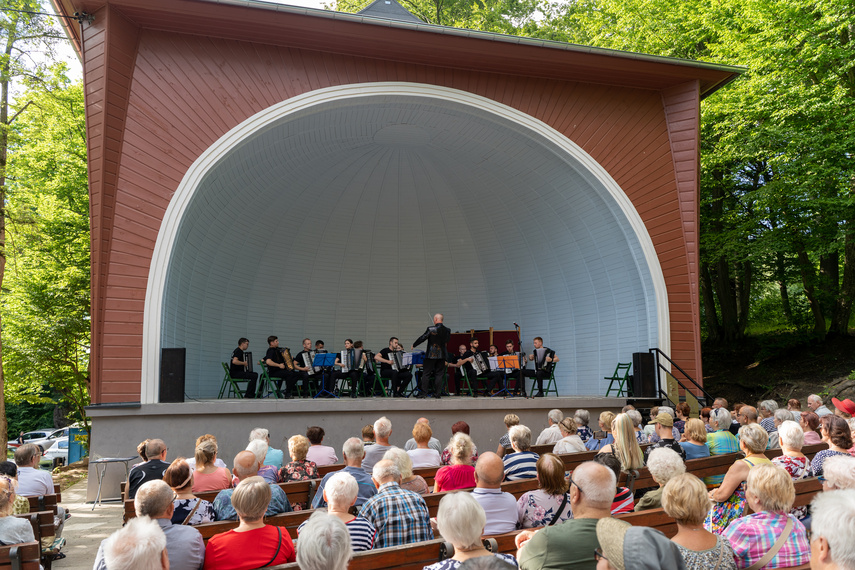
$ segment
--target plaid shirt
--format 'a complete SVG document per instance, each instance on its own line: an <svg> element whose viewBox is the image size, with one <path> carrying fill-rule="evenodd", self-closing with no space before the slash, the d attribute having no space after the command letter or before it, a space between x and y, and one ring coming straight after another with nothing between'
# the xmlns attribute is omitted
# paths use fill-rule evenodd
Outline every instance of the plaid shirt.
<svg viewBox="0 0 855 570"><path fill-rule="evenodd" d="M772 560L763 568L770 569L792 567L808 563L810 558L810 546L805 527L793 516L778 512L763 512L739 518L732 522L722 534L728 539L733 549L737 568L747 568L761 559L772 547L783 531L789 517L794 523L790 536Z"/></svg>
<svg viewBox="0 0 855 570"><path fill-rule="evenodd" d="M378 489L378 493L364 504L359 514L373 524L377 529L377 533L374 548L382 548L430 540L434 538L430 524L429 513L423 498L418 494L401 488L397 482L386 482Z"/></svg>

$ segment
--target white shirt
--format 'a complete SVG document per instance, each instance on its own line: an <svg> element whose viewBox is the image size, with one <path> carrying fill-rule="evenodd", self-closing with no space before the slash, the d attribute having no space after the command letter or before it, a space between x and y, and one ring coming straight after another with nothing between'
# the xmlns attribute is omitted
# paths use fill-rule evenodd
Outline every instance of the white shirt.
<svg viewBox="0 0 855 570"><path fill-rule="evenodd" d="M428 447L437 451L437 452L441 452L443 448L441 444L437 438L431 437L428 444ZM405 444L404 448L407 452L416 449L417 449L417 443L414 438L410 438Z"/></svg>
<svg viewBox="0 0 855 570"><path fill-rule="evenodd" d="M543 445L554 444L562 439L558 424L552 424L552 425L544 429L537 438L535 445Z"/></svg>
<svg viewBox="0 0 855 570"><path fill-rule="evenodd" d="M196 462L195 458L186 458L185 460L189 466L191 471L194 471L196 466ZM228 468L224 461L218 457L214 462L214 466L228 469Z"/></svg>
<svg viewBox="0 0 855 570"><path fill-rule="evenodd" d="M822 405L820 407L816 409L814 413L816 413L820 418L826 415L829 415L833 413L830 410L830 409L826 407L828 406Z"/></svg>
<svg viewBox="0 0 855 570"><path fill-rule="evenodd" d="M553 449L553 453L558 454L563 454L581 452L587 451L584 443L578 435L570 435L558 441Z"/></svg>
<svg viewBox="0 0 855 570"><path fill-rule="evenodd" d="M413 464L413 468L426 467L439 467L441 458L439 452L433 449L416 449L407 451L407 452L411 459Z"/></svg>
<svg viewBox="0 0 855 570"><path fill-rule="evenodd" d="M50 495L54 494L54 483L51 475L49 472L31 467L18 467L18 485L17 494L21 496L27 496Z"/></svg>

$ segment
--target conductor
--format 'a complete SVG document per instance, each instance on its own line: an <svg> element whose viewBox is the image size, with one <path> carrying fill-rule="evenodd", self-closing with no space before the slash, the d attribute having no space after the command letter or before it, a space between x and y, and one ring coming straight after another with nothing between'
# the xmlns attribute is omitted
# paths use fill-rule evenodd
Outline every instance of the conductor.
<svg viewBox="0 0 855 570"><path fill-rule="evenodd" d="M434 391L433 396L440 400L442 387L441 382L447 357L447 350L446 346L450 338L450 329L443 324L443 314L436 314L433 318L434 325L427 327L426 331L413 343L412 348L427 340L428 344L426 349L421 380L421 390L416 398L425 398L429 388L431 379L433 379Z"/></svg>

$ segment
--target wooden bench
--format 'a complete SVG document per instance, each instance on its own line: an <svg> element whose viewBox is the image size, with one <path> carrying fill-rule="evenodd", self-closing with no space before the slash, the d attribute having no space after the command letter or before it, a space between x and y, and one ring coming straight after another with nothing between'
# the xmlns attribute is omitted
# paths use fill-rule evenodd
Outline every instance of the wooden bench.
<svg viewBox="0 0 855 570"><path fill-rule="evenodd" d="M41 548L39 542L28 542L19 544L4 546L0 546L0 569L23 570L39 570L41 552Z"/></svg>
<svg viewBox="0 0 855 570"><path fill-rule="evenodd" d="M50 511L31 511L33 512L14 515L17 518L23 518L28 520L32 528L35 540L42 546L49 547L56 535L55 518L55 514ZM41 561L45 570L50 570L54 556L50 554L41 555ZM43 539L50 539L49 544L44 544Z"/></svg>
<svg viewBox="0 0 855 570"><path fill-rule="evenodd" d="M315 509L307 509L307 510L284 513L264 518L266 524L281 527L289 532L292 539L297 539L297 528L314 513ZM195 525L192 527L200 531L205 542L215 535L235 528L239 525L239 521L236 520L232 521L219 521Z"/></svg>

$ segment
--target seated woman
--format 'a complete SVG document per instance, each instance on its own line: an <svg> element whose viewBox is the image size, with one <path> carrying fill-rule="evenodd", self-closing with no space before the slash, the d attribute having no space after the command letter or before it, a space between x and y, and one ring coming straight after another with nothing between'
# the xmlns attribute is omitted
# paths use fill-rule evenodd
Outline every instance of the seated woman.
<svg viewBox="0 0 855 570"><path fill-rule="evenodd" d="M801 452L804 441L804 432L796 422L789 420L779 424L777 432L778 444L782 450L782 455L772 459L772 463L784 469L794 481L812 476L810 460ZM801 519L807 516L808 511L807 506L793 508L792 512L797 518Z"/></svg>
<svg viewBox="0 0 855 570"><path fill-rule="evenodd" d="M475 487L474 468L471 461L474 445L470 436L462 432L458 432L450 440L448 446L451 456L451 465L440 467L435 476L435 483L434 492L438 492Z"/></svg>
<svg viewBox="0 0 855 570"><path fill-rule="evenodd" d="M648 458L647 466L653 479L659 486L658 488L647 492L636 504L634 509L636 512L661 507L661 499L663 488L672 478L685 473L686 469L685 464L678 453L668 448L658 448L652 450Z"/></svg>
<svg viewBox="0 0 855 570"><path fill-rule="evenodd" d="M732 422L732 417L730 412L722 407L711 411L709 423L713 431L707 435L706 443L712 456L732 453L736 453L740 451L739 443L735 436L730 430ZM704 477L704 482L709 485L720 485L724 478L724 475Z"/></svg>
<svg viewBox="0 0 855 570"><path fill-rule="evenodd" d="M703 407L700 412L700 419L704 422L706 433L712 433L713 429L709 423L712 410L712 408L708 407Z"/></svg>
<svg viewBox="0 0 855 570"><path fill-rule="evenodd" d="M267 443L265 441L256 439L249 442L245 450L252 452L256 457L256 458L262 465L258 472L258 475L265 479L269 483L279 483L279 470L269 465L264 465L263 462L266 456L268 447Z"/></svg>
<svg viewBox="0 0 855 570"><path fill-rule="evenodd" d="M853 442L851 431L847 422L842 418L832 415L825 415L820 420L820 426L822 437L822 442L827 443L829 448L816 453L811 463L812 470L814 476L821 476L823 473L823 462L828 458L837 455L848 455L848 450L852 448Z"/></svg>
<svg viewBox="0 0 855 570"><path fill-rule="evenodd" d="M611 515L633 512L634 508L634 496L628 487L623 487L617 486L611 509ZM615 473L616 481L620 481L621 471L621 465L617 457L611 454L598 454L592 460L607 467Z"/></svg>
<svg viewBox="0 0 855 570"><path fill-rule="evenodd" d="M806 411L800 413L800 421L799 423L804 433L804 445L813 445L821 443L822 439L819 432L820 420L819 416L815 413L811 411Z"/></svg>
<svg viewBox="0 0 855 570"><path fill-rule="evenodd" d="M586 451L585 445L578 433L577 427L575 421L569 417L565 417L559 424L559 428L562 438L554 446L553 453L558 454L574 453Z"/></svg>
<svg viewBox="0 0 855 570"><path fill-rule="evenodd" d="M215 441L209 440L204 440L198 444L195 450L195 469L193 473L192 493L199 493L227 489L232 487L232 479L231 474L226 468L216 466L218 447Z"/></svg>
<svg viewBox="0 0 855 570"><path fill-rule="evenodd" d="M305 535L300 542L300 548L296 558L300 570L347 570L349 563L353 556L348 529L339 519L321 510L316 512L299 528L305 528Z"/></svg>
<svg viewBox="0 0 855 570"><path fill-rule="evenodd" d="M750 471L760 465L772 463L764 454L768 440L768 434L758 423L743 425L739 430L739 448L745 454L745 458L737 460L728 470L721 485L708 493L713 504L704 523L704 528L716 534L721 534L731 522L744 514L746 502L745 495L745 487Z"/></svg>
<svg viewBox="0 0 855 570"><path fill-rule="evenodd" d="M823 491L839 490L855 490L855 457L848 456L835 456L827 459L823 465L824 473L822 479L822 487Z"/></svg>
<svg viewBox="0 0 855 570"><path fill-rule="evenodd" d="M494 556L501 559L517 568L518 564L513 556L509 554L493 554L484 547L481 539L486 523L486 515L484 509L470 493L450 493L440 501L437 514L437 527L442 537L454 546L454 555L446 560L424 567L424 570L456 570L465 560L481 557Z"/></svg>
<svg viewBox="0 0 855 570"><path fill-rule="evenodd" d="M534 528L562 522L573 517L569 502L568 483L564 476L564 464L556 455L549 453L541 456L537 462L537 477L539 485L538 489L524 493L517 502L519 514L519 528Z"/></svg>
<svg viewBox="0 0 855 570"><path fill-rule="evenodd" d="M451 426L452 436L460 432L465 433L468 437L470 434L470 426L464 421L458 421ZM449 446L446 446L441 453L441 465L451 465L451 451ZM476 462L478 457L477 446L473 446L473 452L471 458L472 465Z"/></svg>
<svg viewBox="0 0 855 570"><path fill-rule="evenodd" d="M328 514L338 518L345 524L350 535L352 548L354 552L369 550L373 548L377 530L372 523L363 517L355 516L350 513L350 508L355 505L358 494L358 484L355 478L349 473L340 471L330 477L323 489L323 498L327 505ZM302 532L308 521L301 523L297 530L298 534Z"/></svg>
<svg viewBox="0 0 855 570"><path fill-rule="evenodd" d="M416 423L412 431L413 437L417 445L416 449L407 451L411 458L414 468L427 467L440 467L440 454L436 450L429 447L429 443L432 436L432 431L429 425L422 423Z"/></svg>
<svg viewBox="0 0 855 570"><path fill-rule="evenodd" d="M785 536L785 540L774 555L765 564L764 568L780 568L797 566L808 563L810 559L810 546L805 528L799 520L790 513L795 497L795 488L791 478L787 472L771 464L757 466L750 470L747 481L746 499L749 506L756 513L734 520L724 532L723 536L728 539L733 549L737 568L747 568L753 565L775 550L772 547L780 537Z"/></svg>
<svg viewBox="0 0 855 570"><path fill-rule="evenodd" d="M237 528L215 535L208 541L205 551L204 570L210 570L228 568L232 570L250 570L266 566L272 566L292 562L296 559L294 545L287 530L283 531L281 527L266 525L263 518L271 499L271 490L269 485L262 477L252 476L240 482L231 497L231 502L241 522Z"/></svg>
<svg viewBox="0 0 855 570"><path fill-rule="evenodd" d="M15 482L10 478L6 476L0 476L0 544L9 545L35 541L34 533L31 525L28 519L16 517L12 516L16 499Z"/></svg>
<svg viewBox="0 0 855 570"><path fill-rule="evenodd" d="M676 520L678 532L671 540L677 545L688 570L708 570L713 567L722 570L735 570L734 555L729 541L704 529L703 522L710 507L710 503L705 484L697 477L686 472L673 478L663 487L661 499L662 507L666 514Z"/></svg>
<svg viewBox="0 0 855 570"><path fill-rule="evenodd" d="M505 454L512 452L512 449L509 436L510 430L513 426L519 425L520 421L518 415L511 413L505 415L504 422L507 432L501 436L497 450L498 457L504 457Z"/></svg>
<svg viewBox="0 0 855 570"><path fill-rule="evenodd" d="M196 439L194 449L200 445L204 441L212 441L216 446L218 443L216 436L209 434L203 434ZM196 462L195 457L184 458L191 470L196 471ZM215 467L229 468L221 458L217 457L214 462ZM142 451L144 454L144 445Z"/></svg>
<svg viewBox="0 0 855 570"><path fill-rule="evenodd" d="M574 412L573 419L577 427L577 433L584 443L593 437L593 433L589 426L590 418L590 412L585 409L578 409Z"/></svg>
<svg viewBox="0 0 855 570"><path fill-rule="evenodd" d="M707 442L708 434L702 421L696 418L693 418L686 421L684 431L684 441L680 441L680 446L685 450L687 460L708 457L712 454L706 443Z"/></svg>
<svg viewBox="0 0 855 570"><path fill-rule="evenodd" d="M322 445L323 440L325 436L325 431L320 426L312 426L307 429L306 435L311 445L307 453L306 458L314 463L318 466L332 465L338 462L338 458L333 447Z"/></svg>
<svg viewBox="0 0 855 570"><path fill-rule="evenodd" d="M684 433L685 425L686 421L689 419L689 415L691 412L689 405L685 402L679 402L675 407L676 419L673 427L677 429L680 434Z"/></svg>
<svg viewBox="0 0 855 570"><path fill-rule="evenodd" d="M299 435L295 435L288 439L288 450L291 461L283 466L279 472L279 481L284 482L309 480L320 478L317 467L315 463L306 459L306 454L309 448L309 441L305 436ZM298 511L308 508L308 502L301 502L297 503L291 503L292 510Z"/></svg>
<svg viewBox="0 0 855 570"><path fill-rule="evenodd" d="M635 432L636 439L639 444L647 443L648 439L647 434L645 434L641 427L641 424L643 420L641 413L634 409L631 409L625 412L631 419L633 424L633 428Z"/></svg>
<svg viewBox="0 0 855 570"><path fill-rule="evenodd" d="M394 461L398 467L400 471L402 479L400 485L402 489L413 491L421 495L428 494L430 490L424 478L413 473L413 464L411 458L405 450L397 447L393 447L384 454L383 459Z"/></svg>
<svg viewBox="0 0 855 570"><path fill-rule="evenodd" d="M175 494L173 515L171 519L173 524L184 525L193 525L215 521L215 513L211 502L196 497L192 491L194 476L193 472L184 458L180 457L173 461L164 473L163 479L172 489Z"/></svg>
<svg viewBox="0 0 855 570"><path fill-rule="evenodd" d="M611 432L612 423L615 418L615 414L606 410L600 414L598 422L599 429L586 443L586 449L592 451L598 451L604 446L614 442L614 438Z"/></svg>
<svg viewBox="0 0 855 570"><path fill-rule="evenodd" d="M284 454L282 450L273 448L270 445L269 431L265 428L258 427L252 430L249 437L249 441L257 439L261 440L268 444L268 450L263 463L265 465L271 466L278 470L284 465Z"/></svg>
<svg viewBox="0 0 855 570"><path fill-rule="evenodd" d="M620 460L622 471L627 472L639 469L644 466L643 454L636 438L633 423L629 415L625 413L622 413L613 419L611 426L613 435L613 442L602 447L598 453L608 453L613 454Z"/></svg>
<svg viewBox="0 0 855 570"><path fill-rule="evenodd" d="M12 461L0 461L0 476L5 476L12 480L15 488L17 489L18 477L18 472L17 465ZM30 512L30 506L27 498L16 494L12 511L10 514L25 514Z"/></svg>
<svg viewBox="0 0 855 570"><path fill-rule="evenodd" d="M527 426L521 425L517 425L510 428L509 435L513 453L504 456L503 459L505 476L504 481L511 481L523 479L532 479L536 477L536 465L539 455L530 450L531 444L531 431Z"/></svg>

